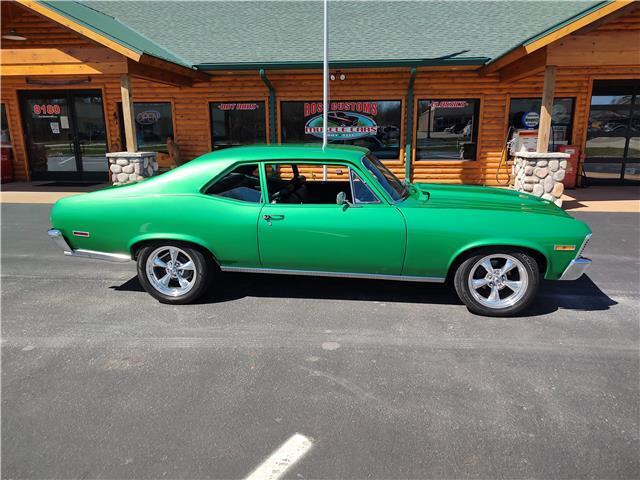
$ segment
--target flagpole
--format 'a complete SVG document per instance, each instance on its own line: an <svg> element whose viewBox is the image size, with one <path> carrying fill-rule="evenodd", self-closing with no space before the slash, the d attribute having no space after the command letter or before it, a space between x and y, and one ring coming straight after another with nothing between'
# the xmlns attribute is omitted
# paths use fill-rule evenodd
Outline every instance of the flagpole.
<svg viewBox="0 0 640 480"><path fill-rule="evenodd" d="M324 0L324 29L323 48L324 52L323 59L323 142L322 146L323 150L326 148L328 136L328 123L329 103L328 99L329 95L329 74L328 59L329 51L328 40L329 32L328 9L328 0ZM328 175L326 163L323 167L323 181L327 181Z"/></svg>
<svg viewBox="0 0 640 480"><path fill-rule="evenodd" d="M323 70L323 150L327 144L328 132L327 123L328 125L329 102L328 104L329 88L328 47L328 0L324 0L324 39L323 43L324 47Z"/></svg>

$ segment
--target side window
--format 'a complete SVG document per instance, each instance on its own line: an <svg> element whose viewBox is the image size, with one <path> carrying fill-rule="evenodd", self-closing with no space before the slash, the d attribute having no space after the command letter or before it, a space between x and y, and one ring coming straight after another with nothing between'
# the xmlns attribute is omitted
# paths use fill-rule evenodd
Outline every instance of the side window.
<svg viewBox="0 0 640 480"><path fill-rule="evenodd" d="M258 164L245 164L237 167L216 181L206 190L206 194L229 198L246 202L257 203L261 202L262 195L261 191Z"/></svg>
<svg viewBox="0 0 640 480"><path fill-rule="evenodd" d="M363 204L380 203L380 200L378 198L370 188L353 169L350 173L353 191L353 195L355 203L359 204Z"/></svg>
<svg viewBox="0 0 640 480"><path fill-rule="evenodd" d="M315 204L336 205L338 193L344 193L347 200L352 202L352 194L349 175L349 167L345 165L326 164L284 163L280 164L267 166L267 183L270 203L303 204Z"/></svg>

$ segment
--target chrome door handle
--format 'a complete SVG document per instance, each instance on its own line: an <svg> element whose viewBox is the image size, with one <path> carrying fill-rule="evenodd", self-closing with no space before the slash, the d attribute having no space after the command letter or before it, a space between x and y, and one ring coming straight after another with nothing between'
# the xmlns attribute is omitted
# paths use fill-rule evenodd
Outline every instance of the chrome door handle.
<svg viewBox="0 0 640 480"><path fill-rule="evenodd" d="M276 220L282 220L286 217L283 215L274 215L264 214L263 217L263 219L267 221Z"/></svg>

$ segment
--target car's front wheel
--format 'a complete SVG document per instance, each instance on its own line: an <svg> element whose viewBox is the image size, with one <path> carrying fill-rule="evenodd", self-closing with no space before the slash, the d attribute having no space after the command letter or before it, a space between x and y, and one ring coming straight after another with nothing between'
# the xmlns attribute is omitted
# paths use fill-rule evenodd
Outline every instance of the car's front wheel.
<svg viewBox="0 0 640 480"><path fill-rule="evenodd" d="M505 249L503 250L486 250L471 256L461 263L455 272L454 283L457 294L472 313L488 316L508 316L516 314L527 307L535 297L539 286L540 277L539 268L535 259L530 255L521 251Z"/></svg>
<svg viewBox="0 0 640 480"><path fill-rule="evenodd" d="M161 302L171 304L185 304L197 300L206 290L210 282L213 272L213 262L201 251L187 244L161 242L146 245L138 252L137 261L138 278L146 291Z"/></svg>

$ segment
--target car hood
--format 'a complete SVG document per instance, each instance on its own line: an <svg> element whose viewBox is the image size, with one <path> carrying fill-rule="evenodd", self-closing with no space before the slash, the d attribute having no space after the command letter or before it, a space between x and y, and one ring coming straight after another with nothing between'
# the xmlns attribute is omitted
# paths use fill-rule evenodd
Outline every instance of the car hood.
<svg viewBox="0 0 640 480"><path fill-rule="evenodd" d="M561 216L569 216L565 211L558 207L554 203L526 193L505 189L468 185L425 184L417 183L412 185L416 190L410 197L416 205L421 204L429 207L513 211L520 211Z"/></svg>

